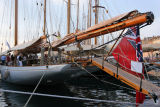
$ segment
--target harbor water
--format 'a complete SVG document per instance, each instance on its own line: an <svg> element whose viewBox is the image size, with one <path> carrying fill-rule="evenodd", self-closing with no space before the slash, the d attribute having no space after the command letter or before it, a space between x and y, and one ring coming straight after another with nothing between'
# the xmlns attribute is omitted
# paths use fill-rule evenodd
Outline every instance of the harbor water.
<svg viewBox="0 0 160 107"><path fill-rule="evenodd" d="M128 87L117 80L109 76L110 75L103 74L103 77L100 76L99 78L104 79L105 77L105 81L106 81L119 85L123 86L121 87L117 86L114 85L109 83L102 83L91 76L88 76L76 78L68 81L61 84L59 84L44 86L40 85L37 90L36 93L41 93L55 95L69 96L82 98L99 99L99 100L114 101L118 103L104 103L91 101L87 101L68 99L58 98L39 96L33 96L29 103L27 107L136 107L135 102L135 91L129 89L132 89L131 87ZM23 107L28 99L29 95L18 94L12 93L8 93L0 92L0 107ZM6 90L13 90L20 91L31 92L35 89L34 88L33 86L19 86L11 84L6 83L1 80L0 83L0 88ZM152 100L148 97L147 97L144 104L145 104L146 102L148 107L159 107L159 105L154 104ZM157 84L158 82L159 81L153 79L152 81ZM147 106L140 105L140 107L145 107ZM130 88L128 89L124 88L123 87L125 87ZM100 74L95 74L98 75Z"/></svg>

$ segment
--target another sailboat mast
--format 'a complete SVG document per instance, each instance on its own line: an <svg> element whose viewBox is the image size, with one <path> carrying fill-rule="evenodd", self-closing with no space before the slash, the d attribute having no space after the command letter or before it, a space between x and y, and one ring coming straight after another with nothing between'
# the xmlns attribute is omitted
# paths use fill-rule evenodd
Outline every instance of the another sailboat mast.
<svg viewBox="0 0 160 107"><path fill-rule="evenodd" d="M76 31L78 31L79 27L79 0L78 0L77 7L77 26Z"/></svg>
<svg viewBox="0 0 160 107"><path fill-rule="evenodd" d="M95 0L95 24L99 23L98 22L98 10L97 6L99 6L99 0Z"/></svg>
<svg viewBox="0 0 160 107"><path fill-rule="evenodd" d="M71 11L71 0L68 0L67 9L67 34L70 34L70 23Z"/></svg>
<svg viewBox="0 0 160 107"><path fill-rule="evenodd" d="M92 0L89 0L89 15L90 19L89 22L90 20L89 27L91 27L92 17L92 8L91 10L92 6Z"/></svg>
<svg viewBox="0 0 160 107"><path fill-rule="evenodd" d="M87 28L91 27L92 17L92 10L91 12L92 8L91 10L92 6L92 0L89 0L88 7L88 21ZM88 45L91 45L91 39L88 40Z"/></svg>
<svg viewBox="0 0 160 107"><path fill-rule="evenodd" d="M98 8L96 6L100 5L99 4L99 0L95 0L95 23L96 25L98 22ZM97 45L97 38L95 36L95 45Z"/></svg>
<svg viewBox="0 0 160 107"><path fill-rule="evenodd" d="M18 43L18 0L15 0L15 28L14 41L14 45L15 47Z"/></svg>
<svg viewBox="0 0 160 107"><path fill-rule="evenodd" d="M44 0L44 24L43 35L46 35L46 0Z"/></svg>

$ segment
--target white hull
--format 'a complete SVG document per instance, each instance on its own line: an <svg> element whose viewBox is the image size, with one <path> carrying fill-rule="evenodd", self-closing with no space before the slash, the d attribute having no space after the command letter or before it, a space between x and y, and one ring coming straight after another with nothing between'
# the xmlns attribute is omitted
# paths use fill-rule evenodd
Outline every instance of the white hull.
<svg viewBox="0 0 160 107"><path fill-rule="evenodd" d="M6 81L6 82L18 84L27 85L37 84L38 80L40 79L44 72L45 72L45 75L43 79L43 83L44 83L55 80L61 77L56 77L59 76L65 72L65 69L69 68L72 65L68 64L62 64L60 65L49 65L48 67L46 66L36 66L20 67L14 67L4 66L0 66L1 74L1 76L2 80ZM64 77L63 79L65 79Z"/></svg>
<svg viewBox="0 0 160 107"><path fill-rule="evenodd" d="M69 79L78 77L79 76L89 74L85 71L82 71L80 68L76 67L71 67L71 65L69 64L62 64L60 65L52 65L48 66L48 68L45 66L35 66L21 67L17 67L1 66L0 64L1 76L2 80L6 81L7 82L16 84L25 85L33 85L37 84L37 83L45 71L45 75L43 79L42 84L50 83L53 84L64 82L64 81ZM94 72L100 70L97 67L93 66L89 66L85 68L91 72Z"/></svg>

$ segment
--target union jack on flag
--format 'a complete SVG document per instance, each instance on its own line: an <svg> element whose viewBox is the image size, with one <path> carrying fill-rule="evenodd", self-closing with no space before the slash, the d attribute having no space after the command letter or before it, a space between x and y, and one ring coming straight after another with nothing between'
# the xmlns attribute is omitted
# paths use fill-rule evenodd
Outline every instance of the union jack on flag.
<svg viewBox="0 0 160 107"><path fill-rule="evenodd" d="M130 27L126 33L127 35L126 34L127 39L134 48L136 50L136 54L137 58L136 60L140 62L144 61L143 60L143 56L142 52L143 54L142 49L142 44L141 46L142 42L141 44L140 33L139 26L134 26L136 27Z"/></svg>

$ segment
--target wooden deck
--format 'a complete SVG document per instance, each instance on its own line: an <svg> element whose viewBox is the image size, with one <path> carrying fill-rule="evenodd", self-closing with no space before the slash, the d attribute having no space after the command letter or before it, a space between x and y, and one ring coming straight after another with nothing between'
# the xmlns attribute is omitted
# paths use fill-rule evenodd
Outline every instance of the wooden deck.
<svg viewBox="0 0 160 107"><path fill-rule="evenodd" d="M157 86L146 80L142 80L141 90L140 88L141 78L139 78L125 71L120 68L118 68L118 77L117 74L117 67L111 64L110 64L106 61L104 61L103 67L102 64L102 60L103 62L102 58L92 58L92 63L103 70L104 71L110 75L114 77L119 80L135 89L140 91L145 94L150 96L151 98L153 94L154 94L159 97L160 97L160 87Z"/></svg>

